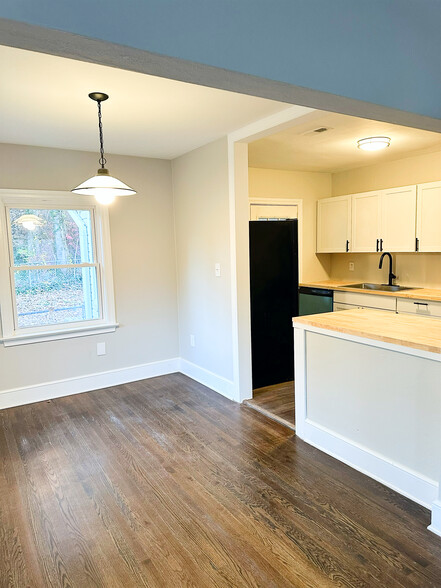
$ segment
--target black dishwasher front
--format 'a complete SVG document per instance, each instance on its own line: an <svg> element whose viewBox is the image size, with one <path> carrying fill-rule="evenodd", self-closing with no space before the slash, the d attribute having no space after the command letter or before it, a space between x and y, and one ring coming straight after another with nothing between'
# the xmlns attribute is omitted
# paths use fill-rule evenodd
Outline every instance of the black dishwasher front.
<svg viewBox="0 0 441 588"><path fill-rule="evenodd" d="M333 291L331 290L319 288L307 287L303 286L299 288L299 316L330 312L333 312Z"/></svg>

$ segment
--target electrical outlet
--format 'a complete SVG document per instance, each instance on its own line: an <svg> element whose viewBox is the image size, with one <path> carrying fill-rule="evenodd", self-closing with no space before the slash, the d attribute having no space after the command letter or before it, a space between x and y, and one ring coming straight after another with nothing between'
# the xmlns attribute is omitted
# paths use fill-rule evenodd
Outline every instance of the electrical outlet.
<svg viewBox="0 0 441 588"><path fill-rule="evenodd" d="M221 275L221 268L220 263L215 263L215 275L216 277L220 277Z"/></svg>
<svg viewBox="0 0 441 588"><path fill-rule="evenodd" d="M105 355L106 353L106 343L104 342L99 342L101 343L97 343L97 355L100 356Z"/></svg>
<svg viewBox="0 0 441 588"><path fill-rule="evenodd" d="M355 270L355 266L354 262L349 262L349 271L353 271Z"/></svg>
<svg viewBox="0 0 441 588"><path fill-rule="evenodd" d="M195 347L195 337L192 333L190 336L190 345L191 347Z"/></svg>

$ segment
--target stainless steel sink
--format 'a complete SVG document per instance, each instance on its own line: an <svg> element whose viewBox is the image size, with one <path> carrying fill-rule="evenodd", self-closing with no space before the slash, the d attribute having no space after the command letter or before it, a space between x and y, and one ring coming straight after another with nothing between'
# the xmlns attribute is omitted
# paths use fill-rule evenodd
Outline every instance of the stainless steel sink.
<svg viewBox="0 0 441 588"><path fill-rule="evenodd" d="M355 284L344 286L350 288L365 290L377 291L398 292L396 291L411 290L416 288L407 287L396 285L389 286L389 285L369 283L361 283L359 284Z"/></svg>

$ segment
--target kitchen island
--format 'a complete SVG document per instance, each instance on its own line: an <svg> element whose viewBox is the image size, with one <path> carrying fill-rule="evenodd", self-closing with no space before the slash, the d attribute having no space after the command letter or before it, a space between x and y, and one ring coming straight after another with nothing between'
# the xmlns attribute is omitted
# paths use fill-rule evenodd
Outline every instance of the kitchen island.
<svg viewBox="0 0 441 588"><path fill-rule="evenodd" d="M441 535L441 504L439 492L441 473L441 319L366 309L356 309L339 312L293 318L295 337L295 379L296 433L300 438L427 507L432 509L432 531Z"/></svg>

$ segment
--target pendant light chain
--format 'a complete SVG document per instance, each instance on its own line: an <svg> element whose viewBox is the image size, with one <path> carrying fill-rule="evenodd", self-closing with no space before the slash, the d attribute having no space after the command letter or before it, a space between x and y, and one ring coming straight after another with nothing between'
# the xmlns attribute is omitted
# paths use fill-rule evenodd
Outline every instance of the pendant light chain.
<svg viewBox="0 0 441 588"><path fill-rule="evenodd" d="M99 162L101 166L102 169L104 169L107 160L104 156L103 137L102 119L101 108L101 101L97 101L98 109L99 130L100 148L100 157Z"/></svg>
<svg viewBox="0 0 441 588"><path fill-rule="evenodd" d="M105 92L93 92L88 95L91 100L97 102L98 108L99 137L100 143L100 154L99 163L101 167L98 169L96 175L85 181L72 190L74 193L87 196L93 195L98 202L103 205L109 204L117 197L136 194L136 191L131 188L127 185L111 175L105 165L107 161L104 154L103 128L102 121L101 102L106 101L109 97Z"/></svg>

